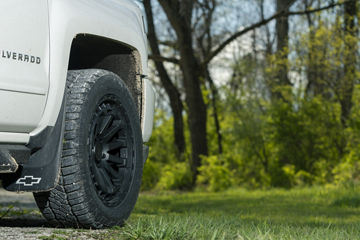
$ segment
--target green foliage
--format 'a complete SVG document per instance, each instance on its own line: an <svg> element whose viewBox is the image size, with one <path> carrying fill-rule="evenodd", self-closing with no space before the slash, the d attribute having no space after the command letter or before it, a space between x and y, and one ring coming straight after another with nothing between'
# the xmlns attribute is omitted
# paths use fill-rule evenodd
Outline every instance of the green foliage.
<svg viewBox="0 0 360 240"><path fill-rule="evenodd" d="M233 67L234 73L231 79L218 90L219 96L216 106L221 128L223 154L218 153L218 137L213 118L214 112L209 89L203 84L202 93L208 107L207 133L209 156L203 157L197 181L198 185L210 191L222 191L234 186L239 186L252 189L277 187L290 188L297 186L324 185L331 182L346 187L359 185L360 180L360 83L355 80L360 78L360 70L345 64L360 61L354 51L354 46L358 45L360 39L344 31L344 20L338 15L332 19L327 15L319 14L310 29L297 34L289 43L289 47L272 55L270 50L265 53L247 53L238 58ZM151 148L149 165L145 169L145 181L143 189L183 189L189 185L189 161L190 151L189 130L185 127L185 135L188 143L185 156L178 157L174 148L172 127L173 119L160 110L156 116L156 127L150 144ZM348 95L353 94L351 115L344 119L344 100ZM280 77L286 70L291 83L280 82Z"/></svg>
<svg viewBox="0 0 360 240"><path fill-rule="evenodd" d="M177 162L179 163L175 163L167 165L161 170L161 176L156 188L162 190L173 190L178 189L182 190L191 188L192 179L190 169L187 163L181 162Z"/></svg>
<svg viewBox="0 0 360 240"><path fill-rule="evenodd" d="M346 146L344 150L345 154L341 160L338 164L332 171L334 175L334 183L342 186L349 187L355 186L360 184L360 104L360 85L357 85L354 91L353 100L354 104L350 121L349 126L346 130L345 134L346 138L344 140Z"/></svg>
<svg viewBox="0 0 360 240"><path fill-rule="evenodd" d="M150 142L149 141L150 150L148 159L145 164L143 174L141 190L150 190L155 188L167 190L176 189L187 189L191 184L191 176L188 164L183 161L187 160L187 153L183 156L178 156L175 149L173 134L173 119L166 115L165 111L157 110L155 117L155 127ZM178 162L179 158L183 162Z"/></svg>
<svg viewBox="0 0 360 240"><path fill-rule="evenodd" d="M327 102L320 96L310 99L298 99L295 93L289 93L285 100L274 101L270 104L264 100L235 98L228 97L227 108L225 113L226 117L222 125L225 137L227 162L228 169L233 173L233 181L237 185L253 188L262 187L288 187L321 184L331 181L333 177L332 171L342 157L340 153L339 148L345 134L340 122L340 106L335 102ZM285 89L283 92L289 91Z"/></svg>
<svg viewBox="0 0 360 240"><path fill-rule="evenodd" d="M156 163L161 163L164 165L172 161L175 161L177 158L176 152L174 144L173 127L173 120L171 117L167 116L166 112L161 110L157 110L155 114L154 123L154 127L152 136L149 143L150 148L149 157L150 160Z"/></svg>
<svg viewBox="0 0 360 240"><path fill-rule="evenodd" d="M229 94L225 104L219 106L222 111L221 120L224 154L217 155L217 142L215 129L212 125L208 129L210 139L209 144L212 154L208 157L203 157L202 165L199 169L198 185L203 186L209 191L221 191L233 186L243 186L249 188L256 188L306 186L316 184L324 184L333 181L337 184L347 185L356 184L360 178L360 108L355 106L348 129L344 129L341 125L340 117L341 111L338 103L326 101L320 96L309 99L297 99L295 94L289 95L287 101L279 100L270 104L264 100L239 98ZM187 156L179 160L175 152L172 135L172 119L167 117L163 112L158 112L156 120L156 126L150 145L151 149L149 159L145 166L142 190L154 189L186 189L191 186L191 176ZM354 97L354 101L360 100L358 88Z"/></svg>
<svg viewBox="0 0 360 240"><path fill-rule="evenodd" d="M338 165L333 169L334 179L335 184L340 185L347 187L357 185L359 185L360 179L360 165L359 161L354 159L354 157L351 152L345 159L345 160Z"/></svg>
<svg viewBox="0 0 360 240"><path fill-rule="evenodd" d="M271 124L274 130L273 140L278 149L276 157L280 166L289 164L295 166L295 172L302 171L303 177L305 172L312 174L319 174L324 169L330 169L334 167L339 158L338 145L341 140L342 130L339 114L339 105L326 102L320 97L310 100L302 100L297 108L294 107L287 103L280 103L272 108ZM316 163L326 161L326 166L322 165L320 170Z"/></svg>
<svg viewBox="0 0 360 240"><path fill-rule="evenodd" d="M207 190L216 192L225 190L232 186L232 182L233 178L232 173L226 163L220 157L216 156L211 156L207 157L202 157L202 165L199 169L198 184L206 185Z"/></svg>
<svg viewBox="0 0 360 240"><path fill-rule="evenodd" d="M159 163L156 163L154 162L150 159L149 158L146 162L146 164L144 165L142 181L141 189L142 191L146 190L150 190L154 188L158 182L160 178L161 172L161 167Z"/></svg>

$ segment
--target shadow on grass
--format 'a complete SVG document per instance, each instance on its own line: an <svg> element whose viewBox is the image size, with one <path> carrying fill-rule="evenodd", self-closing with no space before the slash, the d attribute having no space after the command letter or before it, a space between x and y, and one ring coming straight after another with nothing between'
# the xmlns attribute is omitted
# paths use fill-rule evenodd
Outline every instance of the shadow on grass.
<svg viewBox="0 0 360 240"><path fill-rule="evenodd" d="M332 205L334 206L347 207L357 208L360 207L360 196L344 196L340 198L333 201Z"/></svg>

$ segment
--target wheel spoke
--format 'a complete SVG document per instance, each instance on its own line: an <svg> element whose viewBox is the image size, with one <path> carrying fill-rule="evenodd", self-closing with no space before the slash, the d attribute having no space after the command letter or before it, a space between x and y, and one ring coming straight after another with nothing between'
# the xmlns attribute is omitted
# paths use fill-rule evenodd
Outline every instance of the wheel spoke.
<svg viewBox="0 0 360 240"><path fill-rule="evenodd" d="M111 165L103 161L101 164L103 169L114 178L117 179L115 178L119 178L120 174L119 176L119 172L116 171L110 166Z"/></svg>
<svg viewBox="0 0 360 240"><path fill-rule="evenodd" d="M110 154L108 160L109 162L117 164L120 167L124 167L126 164L126 160L125 158L121 158Z"/></svg>
<svg viewBox="0 0 360 240"><path fill-rule="evenodd" d="M108 150L110 151L124 147L126 147L127 146L126 141L126 139L125 138L121 138L116 140L115 141L108 144Z"/></svg>
<svg viewBox="0 0 360 240"><path fill-rule="evenodd" d="M116 120L115 122L114 120L114 126L112 128L108 128L107 131L105 131L102 135L101 133L101 138L102 142L106 142L105 143L109 141L114 135L120 131L123 126L122 125L120 120Z"/></svg>
<svg viewBox="0 0 360 240"><path fill-rule="evenodd" d="M113 116L112 115L108 115L104 117L103 117L101 121L98 133L99 135L103 134L104 130L108 128L110 125L113 119Z"/></svg>
<svg viewBox="0 0 360 240"><path fill-rule="evenodd" d="M109 193L113 193L114 191L114 187L109 176L104 170L100 168L99 171L103 177L104 181L106 184L106 192Z"/></svg>
<svg viewBox="0 0 360 240"><path fill-rule="evenodd" d="M100 167L100 169L95 166L94 165L94 170L95 178L96 178L98 183L103 191L107 193L112 193L114 190L113 185L109 177L106 172L102 169Z"/></svg>

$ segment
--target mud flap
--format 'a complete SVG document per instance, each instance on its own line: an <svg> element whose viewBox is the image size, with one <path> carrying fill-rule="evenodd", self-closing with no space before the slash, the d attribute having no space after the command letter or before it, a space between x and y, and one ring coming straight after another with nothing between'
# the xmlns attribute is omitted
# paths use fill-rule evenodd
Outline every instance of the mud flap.
<svg viewBox="0 0 360 240"><path fill-rule="evenodd" d="M35 138L29 143L28 147L32 149L32 153L29 160L20 165L15 173L9 174L3 174L1 175L3 187L8 191L19 192L25 191L26 192L37 192L48 191L54 188L58 182L59 178L60 164L62 145L64 122L64 100L55 126L53 127L44 134L39 134L42 136Z"/></svg>

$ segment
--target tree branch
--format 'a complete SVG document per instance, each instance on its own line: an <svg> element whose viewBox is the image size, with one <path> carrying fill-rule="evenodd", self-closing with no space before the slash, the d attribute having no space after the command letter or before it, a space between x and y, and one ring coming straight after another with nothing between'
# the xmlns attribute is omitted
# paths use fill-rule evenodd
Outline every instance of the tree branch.
<svg viewBox="0 0 360 240"><path fill-rule="evenodd" d="M257 28L267 24L276 18L284 16L308 14L317 12L332 8L336 6L339 6L350 0L346 0L348 1L344 1L331 4L327 6L315 9L311 9L303 11L289 12L286 11L287 8L284 9L276 13L270 17L266 19L264 19L260 21L259 22L247 27L240 31L235 33L217 47L205 60L202 64L206 65L207 64L211 62L218 54L232 42L241 36ZM289 4L291 5L298 0L294 0Z"/></svg>
<svg viewBox="0 0 360 240"><path fill-rule="evenodd" d="M168 62L176 64L179 64L180 62L180 60L176 58L166 57L165 57L158 55L149 55L149 59L150 59L156 62Z"/></svg>
<svg viewBox="0 0 360 240"><path fill-rule="evenodd" d="M348 1L343 1L345 2L340 2L334 3L324 7L314 9L310 9L302 11L295 11L286 13L285 15L290 16L297 15L301 15L310 14L325 10L333 8L337 6L343 5L343 4Z"/></svg>

